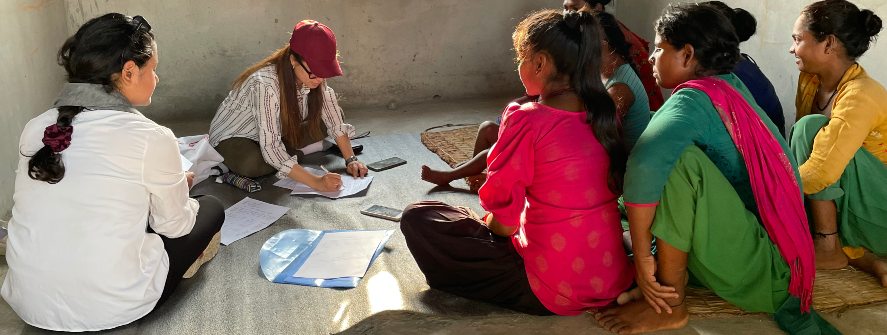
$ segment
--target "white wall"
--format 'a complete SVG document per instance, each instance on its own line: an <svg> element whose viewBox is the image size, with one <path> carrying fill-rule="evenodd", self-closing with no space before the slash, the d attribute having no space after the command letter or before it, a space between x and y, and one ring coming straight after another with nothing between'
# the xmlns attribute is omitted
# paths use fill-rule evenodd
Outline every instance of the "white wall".
<svg viewBox="0 0 887 335"><path fill-rule="evenodd" d="M437 94L444 99L468 97L513 95L521 91L511 48L511 33L518 20L532 9L561 6L559 0L310 0L276 0L254 1L229 0L155 1L133 0L74 0L66 2L70 18L68 25L71 30L91 18L111 11L144 16L153 26L157 36L161 55L159 73L161 81L150 107L142 110L157 120L210 119L227 92L231 82L243 69L287 43L294 24L303 18L312 18L327 24L336 32L345 76L331 80L330 84L343 98L342 104L346 109L351 106L384 105L392 101L400 103L429 100Z"/></svg>
<svg viewBox="0 0 887 335"><path fill-rule="evenodd" d="M64 70L57 64L55 55L67 36L65 21L65 7L62 1L28 0L1 0L0 5L0 64L0 124L0 220L7 220L12 203L12 196L14 185L14 170L18 162L18 146L21 128L34 116L47 110L64 81Z"/></svg>
<svg viewBox="0 0 887 335"><path fill-rule="evenodd" d="M0 5L0 135L0 221L6 217L11 206L19 134L25 123L50 105L63 81L63 70L56 64L55 55L65 38L87 19L112 11L145 16L154 27L159 40L161 53L160 84L152 106L143 110L158 121L209 119L226 93L232 79L244 68L285 43L295 21L304 18L314 18L330 25L338 35L345 76L330 82L343 97L345 107L429 100L437 94L444 99L484 96L510 96L520 91L511 49L510 35L516 22L533 9L560 6L561 0L275 0L253 1L222 0L156 1L130 0L1 0ZM740 47L755 59L777 88L789 121L794 119L794 98L797 73L793 58L788 52L792 25L802 7L813 1L791 0L728 0L729 5L746 8L758 18L758 34ZM652 40L654 22L669 0L615 0L609 9L636 32ZM881 59L887 50L887 43L877 43L860 61L875 79L887 82L887 67ZM857 0L857 4L887 18L887 2L880 0Z"/></svg>
<svg viewBox="0 0 887 335"><path fill-rule="evenodd" d="M754 15L758 22L757 33L749 40L740 45L741 50L752 57L771 81L776 89L783 107L787 127L791 126L795 119L795 98L798 74L794 56L788 53L792 41L791 37L793 25L803 7L816 1L803 0L725 0L724 2L733 7L741 7ZM618 18L636 33L652 41L654 36L654 23L668 3L677 2L696 2L685 0L614 0L611 9ZM887 52L887 42L876 42L859 61L872 77L887 85L887 65L884 61L884 56ZM855 0L851 1L862 9L870 9L887 22L887 0ZM881 31L881 37L887 37L887 31Z"/></svg>

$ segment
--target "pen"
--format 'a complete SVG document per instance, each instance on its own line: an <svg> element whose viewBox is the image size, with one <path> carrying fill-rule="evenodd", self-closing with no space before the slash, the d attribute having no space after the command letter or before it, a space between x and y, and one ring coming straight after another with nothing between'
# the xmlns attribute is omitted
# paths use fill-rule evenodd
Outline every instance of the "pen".
<svg viewBox="0 0 887 335"><path fill-rule="evenodd" d="M326 173L331 173L322 165L320 165L320 168Z"/></svg>

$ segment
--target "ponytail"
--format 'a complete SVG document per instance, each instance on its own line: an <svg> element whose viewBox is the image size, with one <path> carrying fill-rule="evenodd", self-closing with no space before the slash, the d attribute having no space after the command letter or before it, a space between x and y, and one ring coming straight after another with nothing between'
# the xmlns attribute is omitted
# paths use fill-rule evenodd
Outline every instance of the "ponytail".
<svg viewBox="0 0 887 335"><path fill-rule="evenodd" d="M568 11L564 15L564 24L580 33L578 46L579 56L575 70L571 75L571 84L582 100L586 110L586 120L591 126L596 137L608 153L610 160L608 187L616 194L621 194L628 152L623 140L621 124L618 120L615 104L600 79L601 57L601 36L600 27L593 15L585 12Z"/></svg>
<svg viewBox="0 0 887 335"><path fill-rule="evenodd" d="M83 109L82 107L69 106L62 106L58 108L59 113L56 123L45 128L43 140L44 146L32 156L28 163L28 174L32 179L42 181L52 184L58 183L64 177L65 171L65 167L61 157L61 152L70 146L73 129L72 122L75 116L80 113Z"/></svg>

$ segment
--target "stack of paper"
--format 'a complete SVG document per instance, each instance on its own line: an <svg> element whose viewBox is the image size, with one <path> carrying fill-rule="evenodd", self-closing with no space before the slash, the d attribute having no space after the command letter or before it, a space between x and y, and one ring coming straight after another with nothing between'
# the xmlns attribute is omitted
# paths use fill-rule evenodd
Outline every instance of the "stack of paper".
<svg viewBox="0 0 887 335"><path fill-rule="evenodd" d="M330 230L320 231L300 229L293 229L280 232L267 240L260 250L260 269L265 278L275 283L303 285L307 286L349 288L356 287L375 259L382 251L393 230L366 231L348 230Z"/></svg>
<svg viewBox="0 0 887 335"><path fill-rule="evenodd" d="M266 228L276 221L287 212L290 208L263 202L247 197L236 204L225 210L225 221L221 230L221 243L227 245L252 234L258 231Z"/></svg>
<svg viewBox="0 0 887 335"><path fill-rule="evenodd" d="M383 230L377 231L358 231L326 232L322 237L301 267L291 276L296 277L325 279L347 277L361 277L366 273L375 251L382 241L386 239L390 232Z"/></svg>
<svg viewBox="0 0 887 335"><path fill-rule="evenodd" d="M319 195L333 199L349 196L360 192L368 188L373 179L373 176L368 176L361 178L356 178L346 174L341 175L342 181L342 186L339 191L327 192L320 192L315 190L307 185L288 178L282 179L275 183L274 185L282 188L286 188L292 190L291 195ZM320 176L327 173L321 170L308 167L305 167L305 170L312 174Z"/></svg>

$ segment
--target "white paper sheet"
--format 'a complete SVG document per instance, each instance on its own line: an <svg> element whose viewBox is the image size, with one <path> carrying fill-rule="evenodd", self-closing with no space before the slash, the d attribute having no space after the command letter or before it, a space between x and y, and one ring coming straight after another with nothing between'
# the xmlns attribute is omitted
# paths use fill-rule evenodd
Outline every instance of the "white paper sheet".
<svg viewBox="0 0 887 335"><path fill-rule="evenodd" d="M269 226L276 221L290 209L288 207L280 206L264 202L247 197L229 208L225 210L225 221L221 230L221 243L227 245L252 234Z"/></svg>
<svg viewBox="0 0 887 335"><path fill-rule="evenodd" d="M280 180L273 185L292 190L291 195L319 195L334 199L349 196L360 192L368 188L373 179L372 175L361 178L355 178L346 174L341 174L342 186L339 191L329 192L319 192L308 186L302 183L286 178ZM326 173L321 170L305 166L305 170L314 175L322 175Z"/></svg>
<svg viewBox="0 0 887 335"><path fill-rule="evenodd" d="M193 164L192 162L182 155L180 153L180 157L183 171L189 171L189 170Z"/></svg>
<svg viewBox="0 0 887 335"><path fill-rule="evenodd" d="M381 230L379 231L356 231L329 233L324 234L304 264L292 275L293 277L325 279L347 277L361 277L365 275L373 255L376 249L386 236L387 231Z"/></svg>

